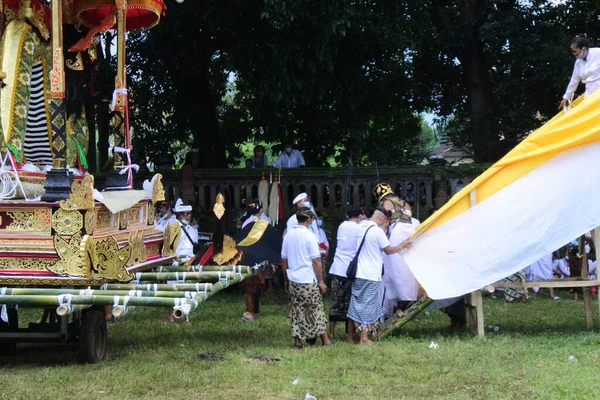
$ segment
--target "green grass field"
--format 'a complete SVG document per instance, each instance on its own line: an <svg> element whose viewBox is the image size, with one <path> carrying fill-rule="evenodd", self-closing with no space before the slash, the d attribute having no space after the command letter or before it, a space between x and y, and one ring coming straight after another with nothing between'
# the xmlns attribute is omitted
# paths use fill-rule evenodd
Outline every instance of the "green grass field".
<svg viewBox="0 0 600 400"><path fill-rule="evenodd" d="M303 399L307 392L319 399L592 399L600 398L600 337L596 331L587 331L584 327L583 303L571 301L572 295L562 291L563 301L556 303L539 295L527 304L505 305L502 300L485 299L486 324L499 325L500 331L480 339L469 333L453 334L446 331L448 318L438 311L420 316L409 324L396 336L366 347L341 343L343 328L338 326L336 346L307 348L301 351L293 350L287 317L286 295L272 293L265 296L260 321L245 324L239 318L243 309L243 297L233 291L221 293L200 306L192 315L189 324L168 325L166 310L138 307L118 323L109 325L109 345L107 359L99 364L83 365L76 362L75 347L20 344L16 355L0 359L0 399ZM269 362L248 358L258 353L281 359ZM32 318L38 310L25 310L20 319ZM215 353L218 360L203 359L200 353ZM594 298L595 322L598 326L597 300ZM439 344L437 349L428 348L431 341Z"/></svg>

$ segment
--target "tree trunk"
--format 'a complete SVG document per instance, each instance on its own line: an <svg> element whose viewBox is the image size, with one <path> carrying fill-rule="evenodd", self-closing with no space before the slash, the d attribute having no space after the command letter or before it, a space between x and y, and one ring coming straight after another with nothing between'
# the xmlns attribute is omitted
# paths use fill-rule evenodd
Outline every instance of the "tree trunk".
<svg viewBox="0 0 600 400"><path fill-rule="evenodd" d="M491 162L494 157L490 148L490 142L496 141L496 133L493 100L491 86L483 44L479 36L479 31L481 24L485 17L486 0L461 0L457 19L451 18L448 11L452 9L450 1L434 1L434 12L438 18L437 23L441 37L451 41L445 44L460 62L462 67L464 83L467 89L467 105L471 121L471 130L474 148L474 157L476 162ZM459 43L452 43L450 32L461 32L462 36Z"/></svg>
<svg viewBox="0 0 600 400"><path fill-rule="evenodd" d="M495 119L493 113L493 104L491 90L491 83L489 78L488 69L482 44L478 34L479 26L477 19L483 17L485 1L471 1L467 0L462 2L461 13L461 20L466 30L464 40L464 46L459 58L464 67L464 77L468 92L468 105L471 118L471 125L474 148L474 157L476 162L493 162L489 144L495 133L493 127Z"/></svg>
<svg viewBox="0 0 600 400"><path fill-rule="evenodd" d="M209 77L210 58L206 57L204 61L198 63L200 68L196 69L193 74L187 75L179 74L174 80L177 92L177 100L176 112L182 112L186 115L180 115L177 121L186 121L189 125L183 129L189 129L200 146L201 161L199 168L228 168L225 147L225 140L220 133L217 115L217 108L220 102L219 95L212 90Z"/></svg>

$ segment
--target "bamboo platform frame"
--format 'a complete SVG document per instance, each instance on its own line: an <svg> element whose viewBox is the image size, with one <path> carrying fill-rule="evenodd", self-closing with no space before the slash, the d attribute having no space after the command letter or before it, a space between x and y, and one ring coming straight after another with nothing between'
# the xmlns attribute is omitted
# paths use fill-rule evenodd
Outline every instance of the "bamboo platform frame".
<svg viewBox="0 0 600 400"><path fill-rule="evenodd" d="M496 283L490 286L496 289L501 288L582 288L583 294L585 320L587 329L593 329L593 320L591 287L598 287L598 306L600 311L600 280L596 278L593 280L588 279L588 270L587 255L584 250L584 237L579 237L579 246L582 262L582 270L581 277L572 277L563 279L531 281L525 282ZM471 312L472 328L479 337L485 337L483 306L483 296L481 291L471 292L468 298L469 302L469 307Z"/></svg>
<svg viewBox="0 0 600 400"><path fill-rule="evenodd" d="M531 281L523 283L496 283L492 285L495 288L532 288L536 287L543 288L577 288L581 287L583 290L584 308L586 324L587 329L593 329L593 320L591 287L598 287L599 292L598 301L599 309L600 307L600 280L588 280L589 275L587 257L585 250L585 236L580 236L578 245L582 260L581 277L575 278L569 278L561 280L549 280ZM472 327L476 334L482 338L485 336L485 329L483 309L483 295L480 289L471 293L467 298L468 307L470 311ZM473 208L477 203L477 193L475 188L469 193L470 207ZM600 226L596 230L600 237Z"/></svg>

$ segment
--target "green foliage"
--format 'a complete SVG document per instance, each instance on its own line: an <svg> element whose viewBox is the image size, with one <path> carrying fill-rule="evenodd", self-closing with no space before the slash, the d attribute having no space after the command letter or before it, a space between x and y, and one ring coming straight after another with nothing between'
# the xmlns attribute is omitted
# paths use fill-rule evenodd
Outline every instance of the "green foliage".
<svg viewBox="0 0 600 400"><path fill-rule="evenodd" d="M447 136L457 145L474 147L476 161L489 162L497 159L555 113L574 61L568 51L569 40L577 32L587 32L593 40L600 35L590 1L573 2L464 0L378 2L374 1L242 0L225 1L209 0L178 3L169 0L167 14L153 30L130 35L129 52L132 122L135 131L134 146L149 155L165 151L174 140L188 146L195 139L200 145L204 167L237 166L244 155L238 146L243 143L278 143L290 137L303 152L308 165L321 166L333 161L338 165L396 165L420 162L431 141L423 136L420 112L429 111L447 120ZM275 156L281 148L272 146Z"/></svg>

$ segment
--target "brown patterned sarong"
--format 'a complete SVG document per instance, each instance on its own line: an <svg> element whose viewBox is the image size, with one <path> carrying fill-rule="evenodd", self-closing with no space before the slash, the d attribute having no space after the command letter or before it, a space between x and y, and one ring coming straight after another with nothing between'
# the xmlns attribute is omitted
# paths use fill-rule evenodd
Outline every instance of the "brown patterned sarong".
<svg viewBox="0 0 600 400"><path fill-rule="evenodd" d="M292 336L301 339L310 339L317 338L326 331L327 321L324 311L322 297L317 283L297 283L289 281L289 292L291 299L291 330Z"/></svg>

